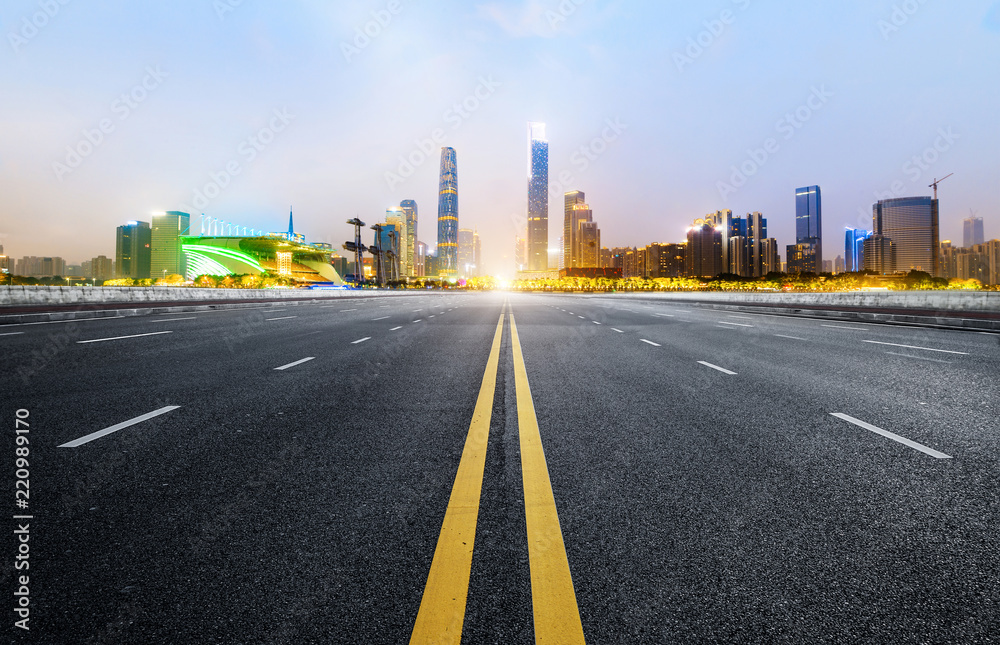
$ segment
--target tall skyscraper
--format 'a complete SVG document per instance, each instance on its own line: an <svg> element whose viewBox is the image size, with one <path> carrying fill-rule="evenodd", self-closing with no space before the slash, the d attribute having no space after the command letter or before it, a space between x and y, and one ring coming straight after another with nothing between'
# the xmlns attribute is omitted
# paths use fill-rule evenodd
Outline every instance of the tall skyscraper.
<svg viewBox="0 0 1000 645"><path fill-rule="evenodd" d="M578 268L598 268L600 265L600 231L597 223L590 220L580 220L575 233L576 241L576 259Z"/></svg>
<svg viewBox="0 0 1000 645"><path fill-rule="evenodd" d="M459 270L458 253L458 226L459 220L458 197L457 158L454 148L444 146L441 157L438 214L438 230L436 256L436 269L439 275L446 276L456 276Z"/></svg>
<svg viewBox="0 0 1000 645"><path fill-rule="evenodd" d="M413 263L411 256L413 249L408 244L406 216L404 209L400 207L390 207L386 213L386 224L394 228L396 232L393 236L393 251L396 256L393 265L395 273L395 279L402 279L409 275L406 271L408 266Z"/></svg>
<svg viewBox="0 0 1000 645"><path fill-rule="evenodd" d="M117 228L116 241L116 257L115 261L117 277L121 278L142 279L150 279L152 232L149 222L131 221L126 224Z"/></svg>
<svg viewBox="0 0 1000 645"><path fill-rule="evenodd" d="M519 272L527 270L527 243L525 238L520 235L515 235L514 258L515 270Z"/></svg>
<svg viewBox="0 0 1000 645"><path fill-rule="evenodd" d="M413 200L403 200L400 205L404 213L406 225L406 245L409 250L405 270L405 275L409 277L414 277L418 276L416 268L416 253L418 238L418 210L417 203Z"/></svg>
<svg viewBox="0 0 1000 645"><path fill-rule="evenodd" d="M891 274L896 271L897 264L896 260L897 254L896 244L888 237L874 232L863 241L864 270L873 272L880 275Z"/></svg>
<svg viewBox="0 0 1000 645"><path fill-rule="evenodd" d="M822 208L821 191L819 186L802 187L796 190L796 245L811 244L816 257L806 259L805 264L815 267L815 274L823 271L822 219Z"/></svg>
<svg viewBox="0 0 1000 645"><path fill-rule="evenodd" d="M864 256L864 242L872 233L866 230L860 229L847 228L845 235L845 270L848 272L858 272L863 271L865 267Z"/></svg>
<svg viewBox="0 0 1000 645"><path fill-rule="evenodd" d="M548 143L545 136L545 123L528 123L529 147L528 184L528 203L527 262L529 271L544 271L548 269Z"/></svg>
<svg viewBox="0 0 1000 645"><path fill-rule="evenodd" d="M477 277L483 275L483 263L481 241L478 231L474 230L473 235L473 267L472 276Z"/></svg>
<svg viewBox="0 0 1000 645"><path fill-rule="evenodd" d="M175 211L169 211L162 214L154 215L152 223L151 248L151 278L156 279L175 274L184 275L185 263L181 247L180 236L188 234L190 216L186 213Z"/></svg>
<svg viewBox="0 0 1000 645"><path fill-rule="evenodd" d="M876 234L890 239L894 246L895 254L894 270L898 272L923 271L935 276L939 276L939 211L938 200L928 197L906 197L878 201L873 207L873 229Z"/></svg>
<svg viewBox="0 0 1000 645"><path fill-rule="evenodd" d="M983 223L983 218L973 216L963 220L964 235L963 238L965 248L969 248L976 245L984 244L985 241Z"/></svg>
<svg viewBox="0 0 1000 645"><path fill-rule="evenodd" d="M688 229L686 263L688 276L693 277L713 278L722 272L722 231L711 224L701 219L695 221L694 226Z"/></svg>

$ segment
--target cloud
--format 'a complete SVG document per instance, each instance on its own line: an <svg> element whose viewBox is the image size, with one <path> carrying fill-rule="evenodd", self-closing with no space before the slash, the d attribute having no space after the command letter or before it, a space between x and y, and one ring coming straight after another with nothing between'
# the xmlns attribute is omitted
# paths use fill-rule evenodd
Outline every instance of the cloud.
<svg viewBox="0 0 1000 645"><path fill-rule="evenodd" d="M552 37L556 35L545 15L549 9L543 4L535 0L529 0L519 7L512 7L496 2L477 6L480 17L494 24L510 37L515 38L540 37Z"/></svg>

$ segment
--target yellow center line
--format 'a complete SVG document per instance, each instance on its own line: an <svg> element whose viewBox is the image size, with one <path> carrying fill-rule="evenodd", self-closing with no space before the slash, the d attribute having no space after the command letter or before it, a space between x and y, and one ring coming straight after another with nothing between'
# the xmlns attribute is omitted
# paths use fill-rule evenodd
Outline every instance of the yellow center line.
<svg viewBox="0 0 1000 645"><path fill-rule="evenodd" d="M468 434L437 544L421 603L410 640L410 644L431 644L460 643L464 621L477 523L497 376L506 302L500 316Z"/></svg>
<svg viewBox="0 0 1000 645"><path fill-rule="evenodd" d="M514 317L510 312L510 319L514 364L516 397L528 543L535 639L536 645L585 643L583 630L553 493Z"/></svg>

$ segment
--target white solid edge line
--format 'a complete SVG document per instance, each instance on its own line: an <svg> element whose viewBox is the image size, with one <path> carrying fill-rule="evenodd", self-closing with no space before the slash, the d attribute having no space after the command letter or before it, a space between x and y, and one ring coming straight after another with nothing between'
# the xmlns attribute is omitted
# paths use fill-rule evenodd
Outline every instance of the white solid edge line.
<svg viewBox="0 0 1000 645"><path fill-rule="evenodd" d="M824 324L819 326L823 327L839 329L855 330L860 331L869 331L865 328L850 327L842 325L828 325Z"/></svg>
<svg viewBox="0 0 1000 645"><path fill-rule="evenodd" d="M729 370L707 362L703 361L698 361L699 364L703 365L728 375L738 375L737 373Z"/></svg>
<svg viewBox="0 0 1000 645"><path fill-rule="evenodd" d="M892 343L867 340L861 342L904 348L921 350L944 353L962 355L969 355L969 353L956 351L937 349L918 346L914 346Z"/></svg>
<svg viewBox="0 0 1000 645"><path fill-rule="evenodd" d="M642 343L643 342L656 347L661 347L661 345L649 340L645 339L640 339Z"/></svg>
<svg viewBox="0 0 1000 645"><path fill-rule="evenodd" d="M123 429L179 408L181 406L166 406L157 410L95 432L58 446L60 448L74 448Z"/></svg>
<svg viewBox="0 0 1000 645"><path fill-rule="evenodd" d="M156 332L133 335L123 336L108 338L77 341L77 344L83 344L100 342L140 337L173 333L172 331L159 331L161 332Z"/></svg>
<svg viewBox="0 0 1000 645"><path fill-rule="evenodd" d="M805 341L806 339L798 337L786 335L779 334L775 334L776 337L778 337L797 340Z"/></svg>
<svg viewBox="0 0 1000 645"><path fill-rule="evenodd" d="M366 337L352 342L351 344L359 344L367 341L371 339L371 337Z"/></svg>
<svg viewBox="0 0 1000 645"><path fill-rule="evenodd" d="M309 357L273 369L277 371L282 371L299 365L315 359L315 357Z"/></svg>
<svg viewBox="0 0 1000 645"><path fill-rule="evenodd" d="M7 336L20 335L26 333L24 332L8 332L6 333L0 333L0 336Z"/></svg>
<svg viewBox="0 0 1000 645"><path fill-rule="evenodd" d="M953 457L906 438L862 421L843 413L829 413L833 416L897 442L924 453L938 459L950 459Z"/></svg>
<svg viewBox="0 0 1000 645"><path fill-rule="evenodd" d="M609 328L618 333L625 333L621 330L616 328Z"/></svg>

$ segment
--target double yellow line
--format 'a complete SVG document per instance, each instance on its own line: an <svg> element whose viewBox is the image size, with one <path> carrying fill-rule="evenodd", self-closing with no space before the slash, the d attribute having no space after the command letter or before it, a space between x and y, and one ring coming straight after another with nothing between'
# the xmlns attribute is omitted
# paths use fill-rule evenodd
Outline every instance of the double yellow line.
<svg viewBox="0 0 1000 645"><path fill-rule="evenodd" d="M585 643L584 636L567 557L514 317L505 305L498 322L490 354L424 592L410 641L411 645L460 643L464 621L491 418L505 317L509 316L514 359L515 381L535 636L537 645Z"/></svg>

